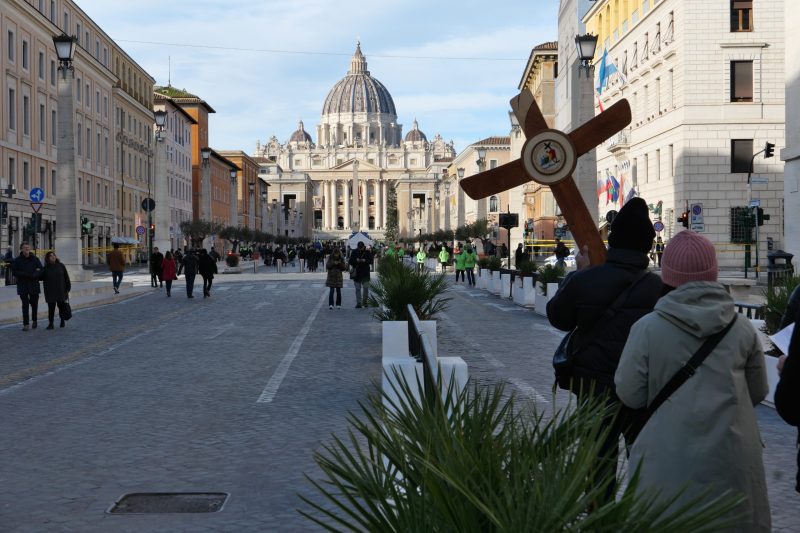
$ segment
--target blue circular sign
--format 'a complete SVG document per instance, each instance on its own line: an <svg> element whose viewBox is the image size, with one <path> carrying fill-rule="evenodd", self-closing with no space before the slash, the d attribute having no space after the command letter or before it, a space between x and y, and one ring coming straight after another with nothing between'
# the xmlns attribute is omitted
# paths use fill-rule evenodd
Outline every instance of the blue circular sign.
<svg viewBox="0 0 800 533"><path fill-rule="evenodd" d="M694 204L692 207L692 214L698 216L702 214L702 206L699 204Z"/></svg>
<svg viewBox="0 0 800 533"><path fill-rule="evenodd" d="M654 230L657 232L660 232L664 230L664 224L660 221L656 221L653 226L654 226Z"/></svg>
<svg viewBox="0 0 800 533"><path fill-rule="evenodd" d="M31 201L35 203L40 203L44 200L45 196L44 192L41 188L35 187L30 191L29 196Z"/></svg>
<svg viewBox="0 0 800 533"><path fill-rule="evenodd" d="M136 227L136 232L138 235L142 235L145 233L146 229L145 227L140 225Z"/></svg>

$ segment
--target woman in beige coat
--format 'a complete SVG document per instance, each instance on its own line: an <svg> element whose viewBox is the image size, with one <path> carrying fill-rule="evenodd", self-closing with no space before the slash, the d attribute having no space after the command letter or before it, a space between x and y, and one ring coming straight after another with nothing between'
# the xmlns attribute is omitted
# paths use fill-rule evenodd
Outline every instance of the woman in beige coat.
<svg viewBox="0 0 800 533"><path fill-rule="evenodd" d="M754 407L764 399L768 391L763 351L754 328L747 319L740 317L694 374L656 410L631 448L629 474L640 468L639 492L659 493L664 500L686 489L672 509L707 491L710 498L729 490L745 499L734 513L744 515L737 523L736 531L769 532L771 522L760 437ZM711 242L696 233L685 231L675 236L666 248L662 260L663 284L675 288L659 300L653 311L634 324L626 344L615 376L616 392L623 403L632 408L642 408L650 404L670 379L692 356L708 337L724 329L736 314L732 298L716 280L718 270L715 251Z"/></svg>

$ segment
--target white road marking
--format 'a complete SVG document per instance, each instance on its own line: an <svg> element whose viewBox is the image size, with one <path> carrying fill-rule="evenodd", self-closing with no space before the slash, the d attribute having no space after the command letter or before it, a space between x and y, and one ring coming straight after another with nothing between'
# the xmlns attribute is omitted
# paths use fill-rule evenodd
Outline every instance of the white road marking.
<svg viewBox="0 0 800 533"><path fill-rule="evenodd" d="M219 329L219 331L210 337L208 338L210 339L214 339L227 332L234 327L234 323L227 323L229 324L220 325L212 327L211 329Z"/></svg>
<svg viewBox="0 0 800 533"><path fill-rule="evenodd" d="M270 302L268 302L264 301L259 303L254 306L254 309L260 309L268 305L270 305Z"/></svg>
<svg viewBox="0 0 800 533"><path fill-rule="evenodd" d="M243 291L249 291L253 289L255 287L252 285L244 285L246 286L242 286L241 289Z"/></svg>
<svg viewBox="0 0 800 533"><path fill-rule="evenodd" d="M220 291L225 291L230 290L231 286L229 285L219 285L214 287L215 292Z"/></svg>
<svg viewBox="0 0 800 533"><path fill-rule="evenodd" d="M529 397L535 398L536 402L549 403L549 401L543 396L533 387L529 385L523 380L517 377L509 378L509 382L513 384L517 388L524 394Z"/></svg>
<svg viewBox="0 0 800 533"><path fill-rule="evenodd" d="M490 303L486 303L485 306L492 307L504 312L519 311L526 311L526 309L521 307L515 307L505 306L500 304Z"/></svg>
<svg viewBox="0 0 800 533"><path fill-rule="evenodd" d="M310 331L312 324L327 298L329 294L323 293L317 305L306 321L287 352L284 356L256 402L259 403L271 403L277 393L279 388L300 348L304 340Z"/></svg>
<svg viewBox="0 0 800 533"><path fill-rule="evenodd" d="M290 289L299 288L300 286L300 284L298 283L290 283L286 288Z"/></svg>

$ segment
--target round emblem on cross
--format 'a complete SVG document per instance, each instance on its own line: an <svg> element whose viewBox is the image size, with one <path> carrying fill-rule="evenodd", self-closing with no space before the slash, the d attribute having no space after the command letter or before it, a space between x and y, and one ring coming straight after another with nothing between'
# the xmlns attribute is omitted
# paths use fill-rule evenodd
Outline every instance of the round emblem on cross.
<svg viewBox="0 0 800 533"><path fill-rule="evenodd" d="M557 130L548 129L541 132L525 142L522 152L522 160L526 173L535 181L541 184L550 185L557 183L571 175L575 168L577 160L575 147L570 139L563 133Z"/></svg>

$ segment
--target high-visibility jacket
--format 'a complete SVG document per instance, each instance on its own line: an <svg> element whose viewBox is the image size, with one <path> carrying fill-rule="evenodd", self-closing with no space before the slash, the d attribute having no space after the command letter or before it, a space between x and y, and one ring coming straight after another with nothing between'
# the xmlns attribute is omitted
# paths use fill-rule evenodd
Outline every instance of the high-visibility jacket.
<svg viewBox="0 0 800 533"><path fill-rule="evenodd" d="M449 259L449 254L446 249L442 249L439 253L439 259L441 263L447 263Z"/></svg>
<svg viewBox="0 0 800 533"><path fill-rule="evenodd" d="M424 263L426 259L426 255L424 251L420 250L416 255L416 259L417 263Z"/></svg>

